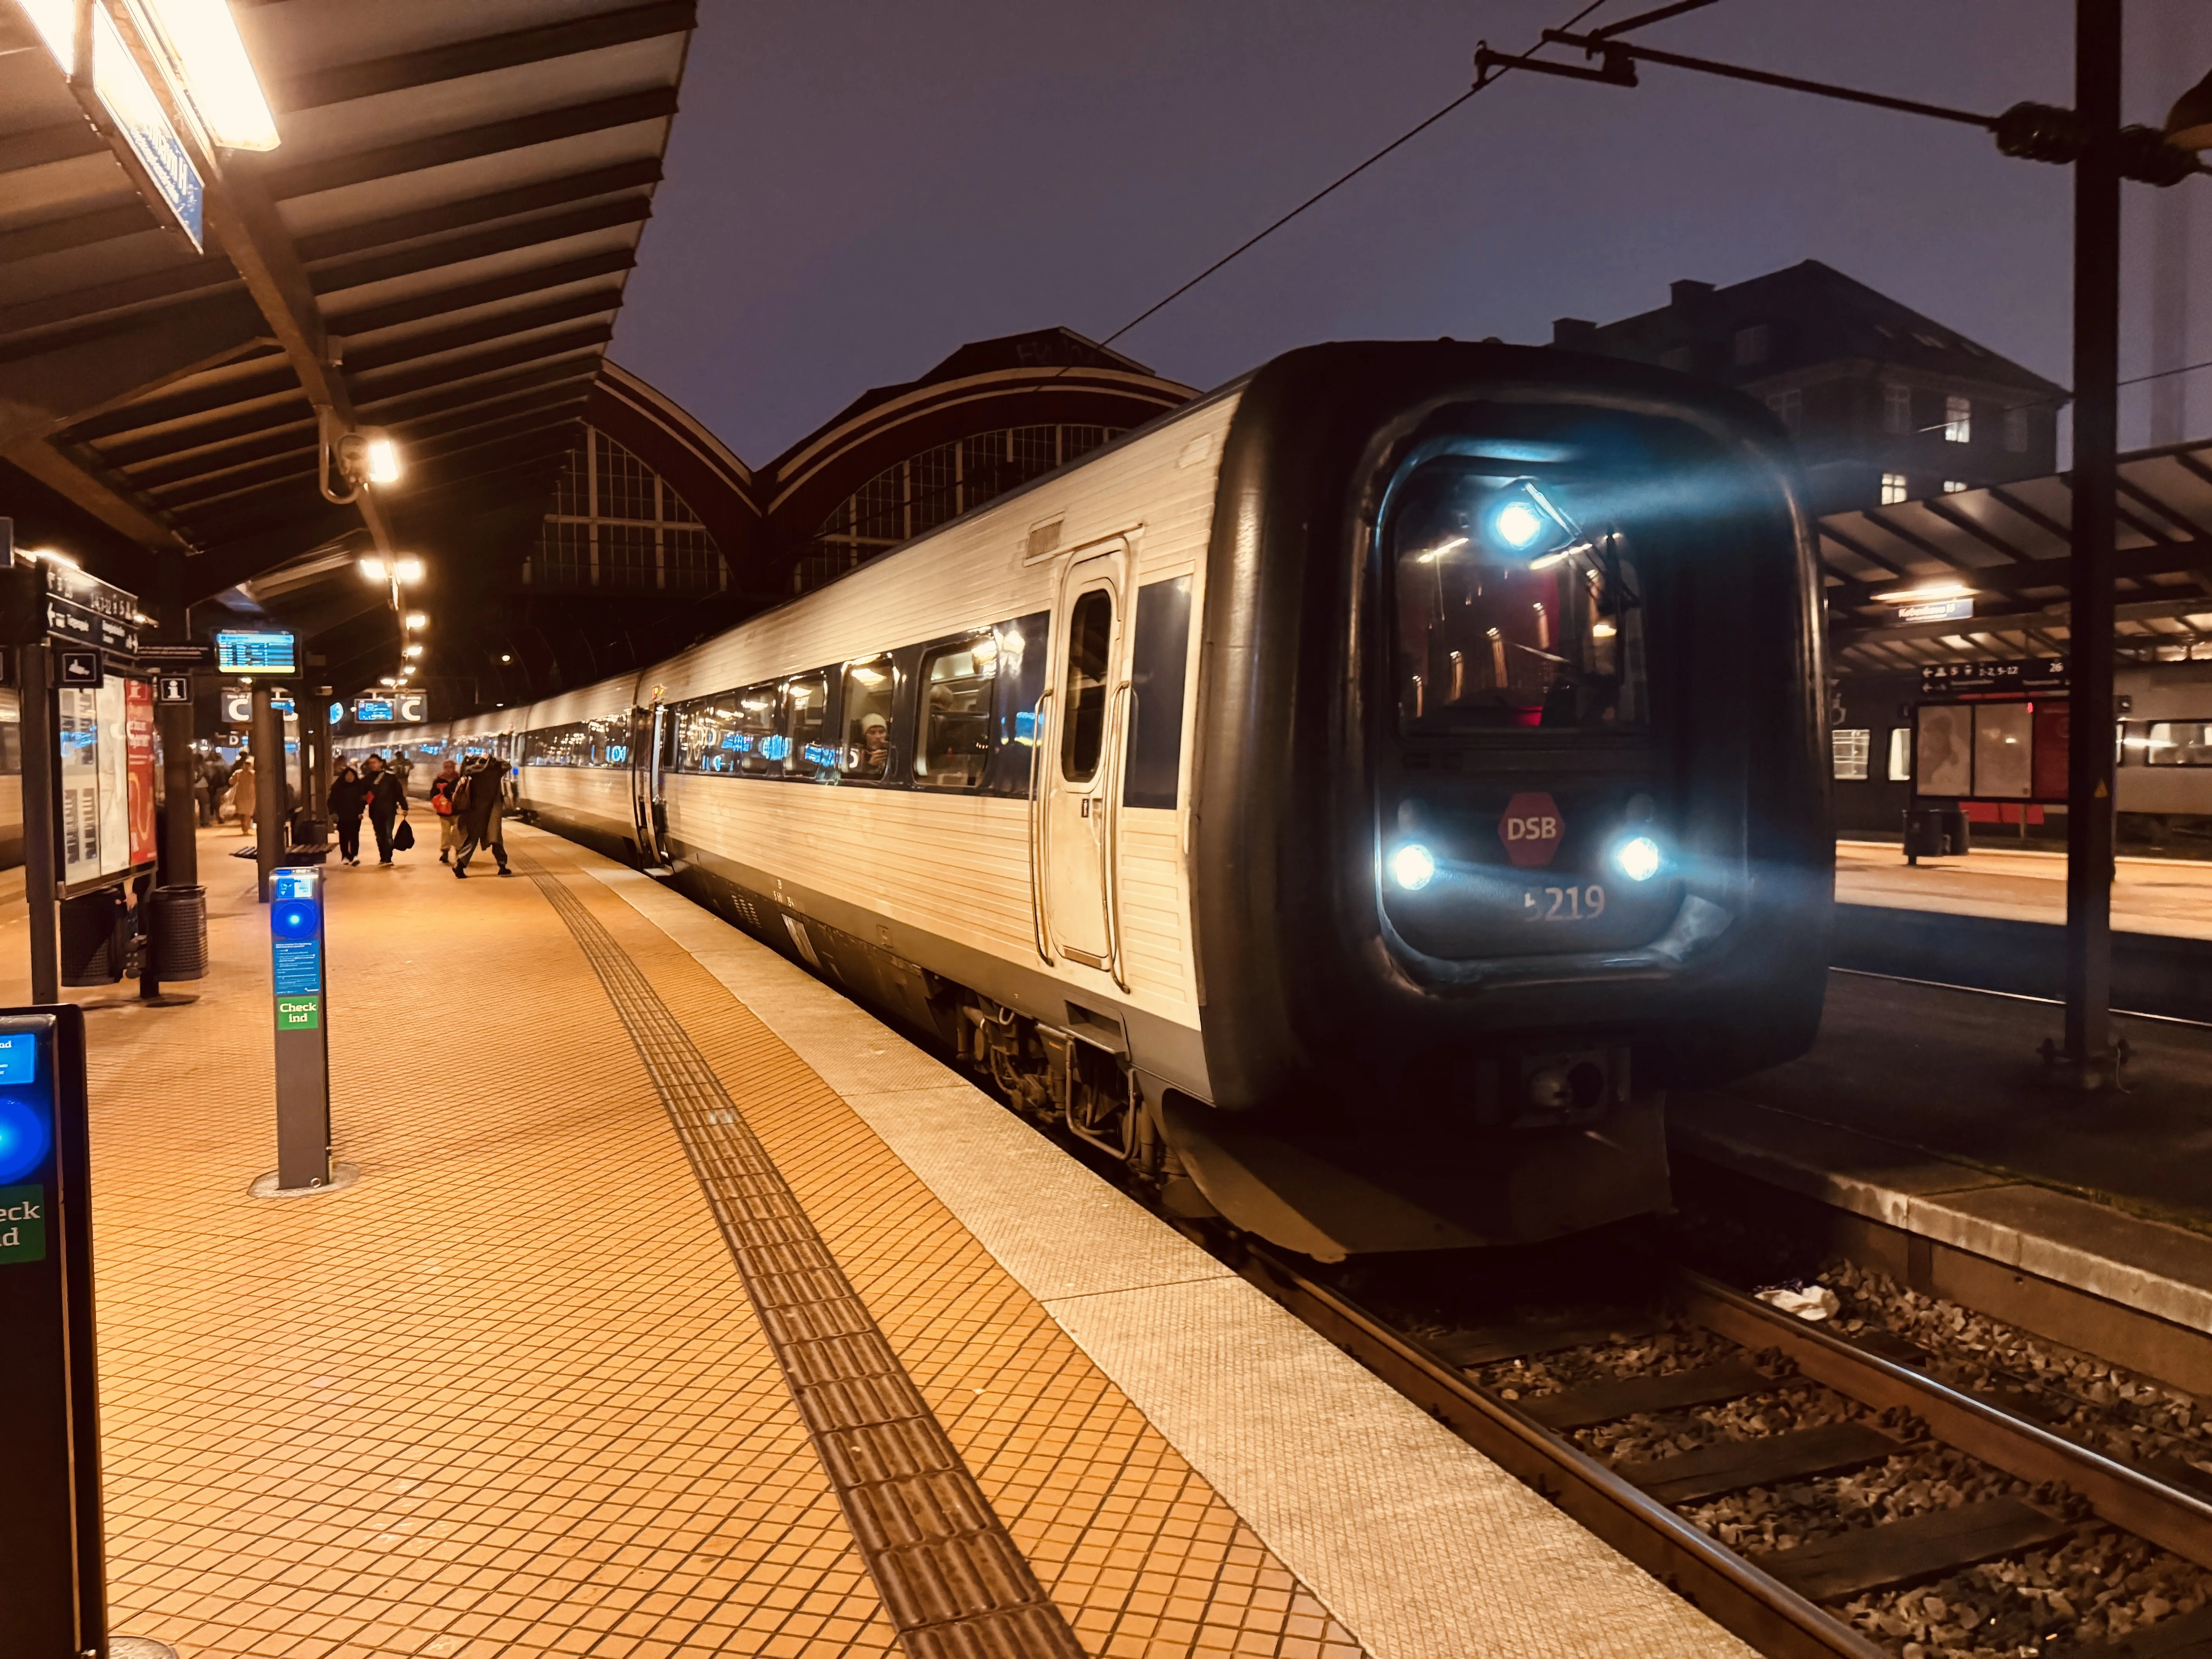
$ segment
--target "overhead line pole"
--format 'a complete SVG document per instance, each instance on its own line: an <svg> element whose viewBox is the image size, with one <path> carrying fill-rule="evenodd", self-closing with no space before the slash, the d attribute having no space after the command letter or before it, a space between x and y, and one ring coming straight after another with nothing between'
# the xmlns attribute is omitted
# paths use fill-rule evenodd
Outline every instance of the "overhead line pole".
<svg viewBox="0 0 2212 1659"><path fill-rule="evenodd" d="M2111 905L2114 866L2114 672L2121 207L2120 131L2122 124L2124 0L2076 0L2076 107L2087 142L2075 167L2073 334L2075 409L2069 657L2070 689L2064 1043L2063 1064L2082 1088L2101 1089L2116 1084L2124 1054L2112 1036Z"/></svg>

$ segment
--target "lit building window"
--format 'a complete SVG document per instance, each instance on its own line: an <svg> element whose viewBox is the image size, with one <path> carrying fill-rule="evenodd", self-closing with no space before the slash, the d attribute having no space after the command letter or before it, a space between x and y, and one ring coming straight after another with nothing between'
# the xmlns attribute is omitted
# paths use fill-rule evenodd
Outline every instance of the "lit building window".
<svg viewBox="0 0 2212 1659"><path fill-rule="evenodd" d="M586 423L581 440L568 452L556 491L554 510L544 516L532 554L524 562L522 582L533 589L613 591L639 593L717 592L728 586L728 568L710 532L676 489L624 446Z"/></svg>
<svg viewBox="0 0 2212 1659"><path fill-rule="evenodd" d="M1770 409L1792 434L1796 434L1801 429L1802 418L1802 392L1801 389L1792 388L1769 396L1766 400Z"/></svg>
<svg viewBox="0 0 2212 1659"><path fill-rule="evenodd" d="M1970 488L1969 483L1962 480L1948 479L1942 482L1942 493L1947 495L1964 492Z"/></svg>
<svg viewBox="0 0 2212 1659"><path fill-rule="evenodd" d="M1881 475L1881 503L1885 506L1899 504L1909 499L1906 476L1900 472L1886 472Z"/></svg>
<svg viewBox="0 0 2212 1659"><path fill-rule="evenodd" d="M1894 434L1910 434L1913 429L1911 388L1903 385L1887 383L1883 386L1884 401L1883 426L1885 432Z"/></svg>
<svg viewBox="0 0 2212 1659"><path fill-rule="evenodd" d="M1946 441L1963 444L1972 441L1971 401L1967 398L1954 395L1946 398L1946 413L1943 434Z"/></svg>
<svg viewBox="0 0 2212 1659"><path fill-rule="evenodd" d="M2024 406L2008 408L2005 411L2003 441L2005 450L2014 453L2026 453L2029 447L2029 410Z"/></svg>
<svg viewBox="0 0 2212 1659"><path fill-rule="evenodd" d="M1833 775L1838 780L1863 781L1869 778L1872 732L1867 729L1836 729L1832 732L1832 748Z"/></svg>
<svg viewBox="0 0 2212 1659"><path fill-rule="evenodd" d="M1740 330L1735 335L1735 362L1740 368L1765 362L1771 355L1771 330L1768 325L1759 324Z"/></svg>
<svg viewBox="0 0 2212 1659"><path fill-rule="evenodd" d="M1119 436L1124 428L1066 424L999 429L936 447L884 470L839 504L823 520L793 572L793 590L803 592Z"/></svg>

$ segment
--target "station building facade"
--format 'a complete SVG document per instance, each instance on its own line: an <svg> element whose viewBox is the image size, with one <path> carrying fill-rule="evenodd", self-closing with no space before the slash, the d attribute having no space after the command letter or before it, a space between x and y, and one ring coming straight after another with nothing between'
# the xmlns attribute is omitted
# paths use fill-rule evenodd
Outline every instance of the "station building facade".
<svg viewBox="0 0 2212 1659"><path fill-rule="evenodd" d="M820 585L1190 400L1195 391L1063 327L966 343L915 380L871 388L761 469L750 468L671 398L611 362L603 366L530 538L476 647L476 696L459 685L447 705L515 702L576 685L673 652L755 611Z"/></svg>

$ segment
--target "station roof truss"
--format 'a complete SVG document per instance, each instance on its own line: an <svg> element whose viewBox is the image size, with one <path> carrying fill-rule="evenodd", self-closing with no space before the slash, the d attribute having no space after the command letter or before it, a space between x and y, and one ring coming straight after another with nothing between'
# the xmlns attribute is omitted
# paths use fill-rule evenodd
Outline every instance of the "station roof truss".
<svg viewBox="0 0 2212 1659"><path fill-rule="evenodd" d="M594 385L659 180L696 0L243 0L235 10L283 138L273 152L205 154L207 252L159 222L124 165L123 140L102 135L14 4L0 0L0 457L155 556L146 570L112 573L146 593L162 590L149 568L163 550L184 555L181 598L299 595L313 583L259 580L279 570L351 580L362 609L379 600L334 555L372 550L467 558L494 526L534 520ZM319 405L342 428L381 427L398 441L404 477L337 507L319 489Z"/></svg>
<svg viewBox="0 0 2212 1659"><path fill-rule="evenodd" d="M2070 632L2071 474L2063 474L1826 516L1818 521L1834 661L1841 669L1897 669L1941 662L2062 656ZM2132 453L2120 459L2116 573L2117 648L2123 660L2146 662L2212 654L2212 439ZM1967 589L1976 604L1969 620L1896 622L1897 605L1877 595Z"/></svg>

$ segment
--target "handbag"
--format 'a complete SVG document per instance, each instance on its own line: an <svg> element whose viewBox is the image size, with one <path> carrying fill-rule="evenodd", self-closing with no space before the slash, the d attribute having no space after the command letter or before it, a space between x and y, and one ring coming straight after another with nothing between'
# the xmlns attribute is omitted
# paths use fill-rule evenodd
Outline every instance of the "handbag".
<svg viewBox="0 0 2212 1659"><path fill-rule="evenodd" d="M415 845L415 837L410 823L403 818L393 836L392 842L395 850L403 852L411 850Z"/></svg>

